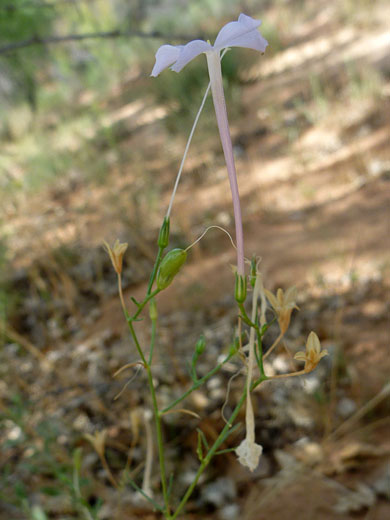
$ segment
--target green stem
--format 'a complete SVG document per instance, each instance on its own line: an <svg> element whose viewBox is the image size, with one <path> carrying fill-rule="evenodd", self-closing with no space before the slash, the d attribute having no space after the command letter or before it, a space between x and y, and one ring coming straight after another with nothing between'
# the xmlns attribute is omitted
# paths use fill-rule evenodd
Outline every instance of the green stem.
<svg viewBox="0 0 390 520"><path fill-rule="evenodd" d="M154 348L156 337L156 333L157 323L155 319L152 319L151 322L152 327L151 330L151 336L150 349L148 363L150 366L152 362Z"/></svg>
<svg viewBox="0 0 390 520"><path fill-rule="evenodd" d="M247 325L256 329L257 327L255 323L253 323L247 314L244 306L243 303L239 303L238 305L241 313L241 316L240 316Z"/></svg>
<svg viewBox="0 0 390 520"><path fill-rule="evenodd" d="M129 321L128 319L128 326L132 337L136 347L139 355L146 369L147 363L141 347L138 340L133 324L131 320Z"/></svg>
<svg viewBox="0 0 390 520"><path fill-rule="evenodd" d="M146 368L149 387L152 399L152 405L155 422L157 437L158 450L160 467L162 490L164 499L165 507L165 513L168 519L170 517L170 508L166 474L165 463L165 457L164 453L162 432L161 421L161 413L159 412L156 394L154 386L152 374L150 365L146 363Z"/></svg>
<svg viewBox="0 0 390 520"><path fill-rule="evenodd" d="M134 321L140 314L148 302L155 296L160 292L160 289L155 289L152 293L148 294L147 295L143 301L138 306L138 308L136 312L131 318L127 318L128 321Z"/></svg>
<svg viewBox="0 0 390 520"><path fill-rule="evenodd" d="M255 323L251 320L247 314L243 304L239 302L239 308L241 313L241 317L246 324L251 327L255 329L258 345L259 354L258 359L258 365L260 373L261 378L267 378L264 371L263 361L263 357L267 357L268 351L265 356L263 356L262 343L262 337L263 335L258 322L257 318ZM257 317L257 312L256 315Z"/></svg>
<svg viewBox="0 0 390 520"><path fill-rule="evenodd" d="M182 510L193 492L198 482L200 477L211 460L215 453L226 438L226 435L232 424L235 420L246 398L246 388L230 417L228 422L225 426L201 463L199 467L193 482L188 488L186 492L173 515L169 520L175 520Z"/></svg>
<svg viewBox="0 0 390 520"><path fill-rule="evenodd" d="M150 295L152 288L157 272L158 269L161 262L162 256L164 249L163 247L159 247L159 248L153 270L150 277L148 286L147 291L147 295Z"/></svg>
<svg viewBox="0 0 390 520"><path fill-rule="evenodd" d="M194 391L204 384L204 383L219 371L226 362L230 360L232 356L230 354L223 362L219 364L213 369L200 379L181 396L161 411L161 414L165 414L173 408L179 403L183 400Z"/></svg>
<svg viewBox="0 0 390 520"><path fill-rule="evenodd" d="M259 355L257 364L258 364L260 375L262 377L266 377L264 369L263 360L262 335L261 337L261 334L260 329L258 323L255 329L257 338L257 339Z"/></svg>
<svg viewBox="0 0 390 520"><path fill-rule="evenodd" d="M140 345L134 328L132 320L128 320L128 324L130 331L138 352L144 364L147 374L148 384L152 399L152 407L156 428L158 449L162 488L167 518L170 518L170 509L165 466L165 458L164 454L161 421L161 415L159 411L153 380L150 363L147 362ZM137 312L133 317L133 320L150 299L159 291L156 290L148 296L140 306ZM154 338L154 334L152 334L151 354L153 350ZM155 330L156 320L153 320ZM150 355L148 359L152 359Z"/></svg>

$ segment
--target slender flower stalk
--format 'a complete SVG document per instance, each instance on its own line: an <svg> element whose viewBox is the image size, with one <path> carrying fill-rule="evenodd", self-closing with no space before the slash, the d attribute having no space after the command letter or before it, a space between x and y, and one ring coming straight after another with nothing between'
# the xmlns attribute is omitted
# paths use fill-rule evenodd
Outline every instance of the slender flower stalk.
<svg viewBox="0 0 390 520"><path fill-rule="evenodd" d="M236 171L232 144L229 127L227 112L223 86L220 57L219 52L209 51L206 55L211 86L213 100L220 137L228 173L232 197L235 221L237 252L237 273L242 276L245 274L244 259L244 242L241 210Z"/></svg>
<svg viewBox="0 0 390 520"><path fill-rule="evenodd" d="M227 167L232 195L236 231L237 253L237 271L238 275L244 276L245 272L244 255L244 245L241 210L233 150L230 134L221 73L220 52L230 47L245 47L264 52L268 44L258 31L261 22L241 13L237 21L226 24L217 35L214 45L202 40L194 40L183 46L162 45L156 53L156 61L151 75L156 76L170 65L172 70L178 72L198 55L202 53L206 53L214 106L223 150ZM169 215L171 205L168 210Z"/></svg>
<svg viewBox="0 0 390 520"><path fill-rule="evenodd" d="M255 329L252 327L250 331L248 363L247 368L246 395L246 436L236 450L237 455L241 464L249 468L253 472L258 465L263 449L261 445L255 443L255 425L253 407L251 399L251 392L253 373L255 358ZM257 302L259 295L261 284L261 279L258 273L253 293L252 302L252 315L251 317L253 324L256 320L257 308Z"/></svg>
<svg viewBox="0 0 390 520"><path fill-rule="evenodd" d="M148 409L144 411L144 420L146 440L146 453L145 466L143 478L142 489L143 492L150 497L153 497L153 492L151 486L152 469L154 452L153 445L153 436L150 422L151 424L152 414Z"/></svg>
<svg viewBox="0 0 390 520"><path fill-rule="evenodd" d="M202 111L204 107L205 103L211 87L210 83L209 83L206 90L199 108L189 135L180 165L171 196L166 215L166 218L169 218L172 210L173 203L180 180L184 165L188 152L194 133Z"/></svg>

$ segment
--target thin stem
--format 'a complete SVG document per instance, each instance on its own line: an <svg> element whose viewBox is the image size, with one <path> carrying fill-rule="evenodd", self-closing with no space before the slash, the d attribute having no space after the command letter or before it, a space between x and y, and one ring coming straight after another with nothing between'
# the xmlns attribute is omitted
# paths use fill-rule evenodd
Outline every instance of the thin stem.
<svg viewBox="0 0 390 520"><path fill-rule="evenodd" d="M161 411L161 415L166 413L173 408L182 401L189 395L194 391L205 383L209 379L218 372L227 361L231 359L232 356L229 355L223 362L219 364L213 369L208 373L200 379L190 388L181 396L174 401L168 406Z"/></svg>
<svg viewBox="0 0 390 520"><path fill-rule="evenodd" d="M146 368L149 387L152 399L152 406L156 429L158 450L159 458L161 479L162 489L164 499L166 516L170 519L170 508L165 465L165 459L163 443L162 431L161 422L161 418L158 406L156 394L154 386L152 374L150 365L147 364Z"/></svg>
<svg viewBox="0 0 390 520"><path fill-rule="evenodd" d="M174 513L171 518L171 520L175 520L183 509L188 500L193 492L198 482L200 477L216 452L225 439L227 434L230 429L232 424L235 420L246 398L246 387L241 397L227 423L202 461L195 476L193 481L187 490Z"/></svg>
<svg viewBox="0 0 390 520"><path fill-rule="evenodd" d="M241 313L241 316L238 316L250 327L252 327L256 329L257 325L251 320L247 314L243 303L239 303L238 305Z"/></svg>
<svg viewBox="0 0 390 520"><path fill-rule="evenodd" d="M77 467L75 465L73 472L73 488L78 501L80 505L80 509L86 520L94 520L93 517L87 507L83 505L83 500L81 492L80 485L79 471Z"/></svg>
<svg viewBox="0 0 390 520"><path fill-rule="evenodd" d="M237 250L237 248L229 232L220 226L216 225L212 225L207 227L199 237L191 244L184 251L188 251L198 243L206 234L209 230L215 228L220 230L227 234L233 247Z"/></svg>
<svg viewBox="0 0 390 520"><path fill-rule="evenodd" d="M237 270L238 274L243 276L245 274L244 253L244 245L242 219L236 171L234 159L232 143L230 133L226 106L223 87L220 57L219 52L211 51L206 53L212 93L214 106L224 155L229 177L235 220L237 251Z"/></svg>
<svg viewBox="0 0 390 520"><path fill-rule="evenodd" d="M336 438L342 435L347 431L360 420L363 416L369 412L374 408L384 399L388 398L390 395L390 383L387 383L373 398L366 403L344 422L335 430L328 436L327 440Z"/></svg>
<svg viewBox="0 0 390 520"><path fill-rule="evenodd" d="M113 486L117 489L119 489L118 483L116 481L107 462L104 452L103 450L103 452L98 455L100 455L100 459L109 479Z"/></svg>
<svg viewBox="0 0 390 520"><path fill-rule="evenodd" d="M283 338L284 334L283 332L280 332L278 336L271 346L264 355L262 359L266 359L274 349L278 345L282 338Z"/></svg>
<svg viewBox="0 0 390 520"><path fill-rule="evenodd" d="M263 362L264 356L263 357L262 339L259 327L257 325L256 331L258 346L259 353L258 360L258 365L260 373L261 376L266 378L267 376L265 375Z"/></svg>
<svg viewBox="0 0 390 520"><path fill-rule="evenodd" d="M147 290L147 296L151 294L152 289L155 278L157 274L157 271L161 262L163 252L164 248L160 247L159 248L154 266L153 265L153 270L150 277Z"/></svg>
<svg viewBox="0 0 390 520"><path fill-rule="evenodd" d="M176 193L181 176L190 145L200 116L202 111L211 87L210 83L209 83L206 90L204 95L199 109L196 116L188 138L184 152L179 169L175 182L171 197L167 211L166 217L169 218L171 213L173 203Z"/></svg>
<svg viewBox="0 0 390 520"><path fill-rule="evenodd" d="M201 103L201 104L197 113L192 127L186 144L184 152L174 186L167 211L166 216L168 219L171 213L174 200L181 177L185 161L186 160L191 142L197 125L211 87L211 82L209 82ZM223 58L227 51L225 48L221 56L221 60Z"/></svg>
<svg viewBox="0 0 390 520"><path fill-rule="evenodd" d="M122 283L121 278L121 274L119 273L117 273L118 286L118 290L121 304L123 311L124 314L126 318L127 319L129 315L124 301Z"/></svg>
<svg viewBox="0 0 390 520"><path fill-rule="evenodd" d="M144 410L144 420L146 439L146 455L144 473L143 478L142 489L144 493L150 496L152 495L151 486L150 487L151 480L153 460L153 439L152 430L150 424L150 420L152 415L150 410Z"/></svg>
<svg viewBox="0 0 390 520"><path fill-rule="evenodd" d="M268 376L268 379L274 379L285 378L302 375L309 373L307 371L303 369L303 370L291 373L275 375L273 376Z"/></svg>
<svg viewBox="0 0 390 520"><path fill-rule="evenodd" d="M152 498L143 491L133 480L128 477L128 480L131 486L137 491L148 501L152 504L154 508L164 514L164 511L162 507Z"/></svg>
<svg viewBox="0 0 390 520"><path fill-rule="evenodd" d="M138 317L148 302L155 296L160 292L160 289L155 289L154 291L147 295L143 302L138 305L138 308L136 312L131 318L130 320L128 317L128 321L133 321L138 318Z"/></svg>
<svg viewBox="0 0 390 520"><path fill-rule="evenodd" d="M261 377L268 379L264 371L263 360L266 356L263 356L262 341L262 333L259 326L257 315L257 312L255 318L256 322L249 318L244 307L243 303L238 303L241 314L241 318L247 325L251 327L251 332L253 328L256 333L258 343L259 353L260 355L258 361L258 365ZM260 291L260 285L258 290ZM259 277L259 275L256 276Z"/></svg>
<svg viewBox="0 0 390 520"><path fill-rule="evenodd" d="M128 321L128 326L132 337L139 355L140 355L141 358L145 368L149 367L148 366L144 355L141 347L138 340L132 321Z"/></svg>
<svg viewBox="0 0 390 520"><path fill-rule="evenodd" d="M89 39L105 39L129 37L146 38L155 38L164 40L165 42L168 37L172 40L180 40L187 41L192 38L188 34L171 36L165 35L157 31L153 31L149 33L145 33L138 31L123 31L119 29L115 29L108 31L103 31L77 34L53 35L43 38L36 35L30 38L15 42L6 43L0 47L0 54L11 52L31 46L41 45L56 44L72 41L79 41ZM201 36L195 36L192 39L201 38Z"/></svg>
<svg viewBox="0 0 390 520"><path fill-rule="evenodd" d="M146 362L145 357L143 353L136 334L134 328L132 321L128 321L128 325L132 336L139 354L144 364L147 374L148 384L152 399L152 404L153 412L156 428L158 449L160 466L162 489L167 515L170 514L169 498L167 490L165 463L162 434L160 413L158 407L150 364Z"/></svg>
<svg viewBox="0 0 390 520"><path fill-rule="evenodd" d="M150 349L148 362L150 366L152 362L154 348L156 337L156 333L157 323L155 319L152 319L151 322L151 336Z"/></svg>
<svg viewBox="0 0 390 520"><path fill-rule="evenodd" d="M249 348L247 372L246 391L246 438L248 443L251 444L255 442L255 434L254 415L250 392L252 383L253 370L255 359L255 334L258 330L258 326L250 328ZM252 301L252 310L251 319L252 323L255 323L257 319L257 303L260 287L260 280L259 276L256 276L255 286L253 290Z"/></svg>

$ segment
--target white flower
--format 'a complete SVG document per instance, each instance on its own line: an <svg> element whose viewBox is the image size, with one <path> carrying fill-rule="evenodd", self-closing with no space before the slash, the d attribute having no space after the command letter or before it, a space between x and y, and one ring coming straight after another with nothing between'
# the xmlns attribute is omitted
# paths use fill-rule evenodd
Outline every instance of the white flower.
<svg viewBox="0 0 390 520"><path fill-rule="evenodd" d="M257 444L253 441L251 442L246 437L240 444L235 451L238 457L239 462L243 465L247 467L253 472L258 466L260 457L262 453L263 449L261 445Z"/></svg>
<svg viewBox="0 0 390 520"><path fill-rule="evenodd" d="M194 40L184 45L173 46L171 45L164 45L159 48L156 54L156 62L152 71L151 75L155 77L159 75L161 71L170 66L173 71L179 72L191 61L201 53L213 51L219 54L222 49L229 47L241 47L253 49L264 53L268 43L261 35L257 29L261 25L261 21L256 20L244 14L240 14L238 21L228 23L221 29L213 45L203 40Z"/></svg>

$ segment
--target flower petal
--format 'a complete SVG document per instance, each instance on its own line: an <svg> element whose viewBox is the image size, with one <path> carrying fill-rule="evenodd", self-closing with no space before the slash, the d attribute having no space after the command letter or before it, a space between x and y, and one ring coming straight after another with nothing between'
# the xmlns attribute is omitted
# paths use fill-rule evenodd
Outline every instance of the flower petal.
<svg viewBox="0 0 390 520"><path fill-rule="evenodd" d="M229 43L228 47L238 47L249 48L264 53L267 46L268 46L268 42L261 35L257 30L248 33L241 37L235 39L230 42Z"/></svg>
<svg viewBox="0 0 390 520"><path fill-rule="evenodd" d="M155 64L152 71L151 76L154 77L158 76L164 69L176 62L179 56L181 50L183 46L162 45L157 51L155 56L156 60Z"/></svg>
<svg viewBox="0 0 390 520"><path fill-rule="evenodd" d="M212 50L212 46L208 43L202 40L193 40L181 48L179 57L176 62L171 68L174 72L180 72L184 67L186 65L201 53L206 52Z"/></svg>
<svg viewBox="0 0 390 520"><path fill-rule="evenodd" d="M299 361L306 361L307 357L305 352L301 351L299 351L294 355L294 359L298 360Z"/></svg>
<svg viewBox="0 0 390 520"><path fill-rule="evenodd" d="M242 36L247 33L256 29L261 25L261 21L254 20L254 19L244 14L240 14L238 21L230 22L225 25L219 32L216 39L214 44L214 48L222 48L230 45L230 41L237 38Z"/></svg>
<svg viewBox="0 0 390 520"><path fill-rule="evenodd" d="M262 446L253 442L249 442L245 438L236 449L235 452L238 457L241 464L247 467L253 472L259 464L259 460L261 456L263 450Z"/></svg>
<svg viewBox="0 0 390 520"><path fill-rule="evenodd" d="M321 346L320 341L317 335L314 331L311 331L308 337L306 345L306 351L314 351L318 355L321 351Z"/></svg>
<svg viewBox="0 0 390 520"><path fill-rule="evenodd" d="M284 297L286 305L290 308L296 308L297 290L297 289L294 285L286 290Z"/></svg>
<svg viewBox="0 0 390 520"><path fill-rule="evenodd" d="M257 29L261 25L261 21L256 20L244 14L240 14L238 21L226 24L220 31L215 41L214 46L215 50L220 50L226 47L240 46L250 48L264 52L266 47L268 44L264 38L260 34Z"/></svg>
<svg viewBox="0 0 390 520"><path fill-rule="evenodd" d="M279 303L274 294L270 291L266 289L264 289L264 292L271 305L274 309L275 311L278 307L279 309Z"/></svg>

